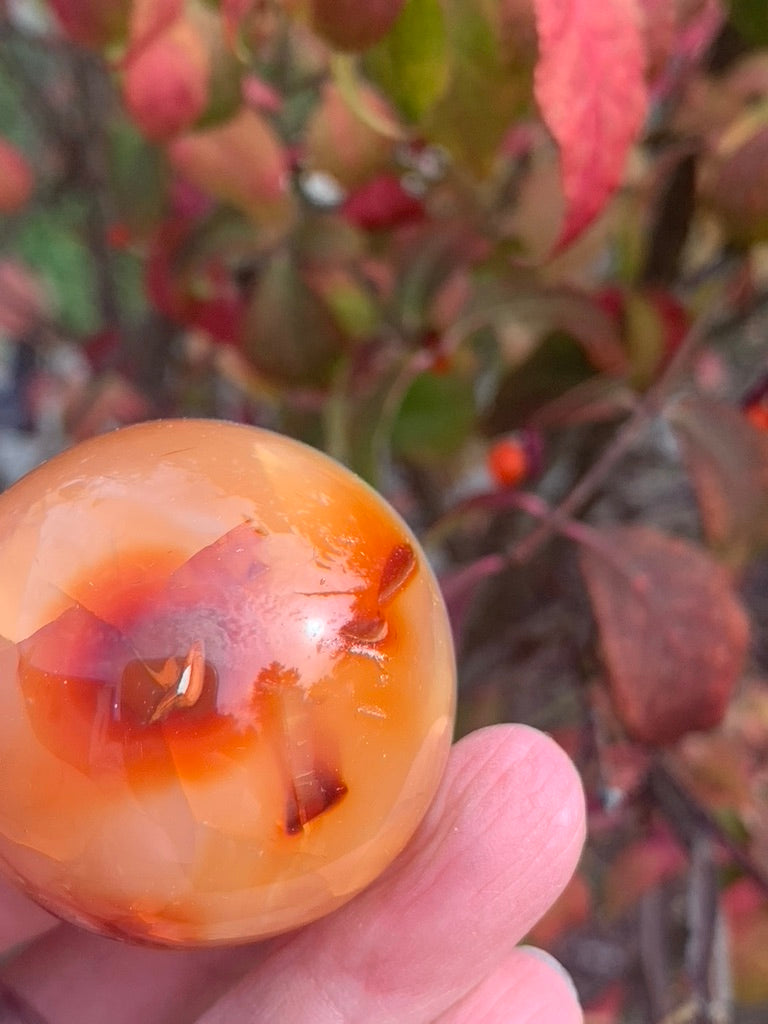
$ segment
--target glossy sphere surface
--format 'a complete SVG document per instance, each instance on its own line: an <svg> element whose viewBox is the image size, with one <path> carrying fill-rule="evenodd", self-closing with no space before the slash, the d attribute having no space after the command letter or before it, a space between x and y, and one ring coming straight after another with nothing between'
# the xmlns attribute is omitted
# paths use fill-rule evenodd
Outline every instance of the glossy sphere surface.
<svg viewBox="0 0 768 1024"><path fill-rule="evenodd" d="M294 928L338 907L376 877L405 845L432 799L447 756L453 724L455 677L449 628L435 581L412 535L392 510L362 482L326 457L294 441L253 428L209 421L164 421L127 428L82 444L45 464L0 496L0 863L27 892L59 915L110 935L159 944L208 944L244 941Z"/></svg>

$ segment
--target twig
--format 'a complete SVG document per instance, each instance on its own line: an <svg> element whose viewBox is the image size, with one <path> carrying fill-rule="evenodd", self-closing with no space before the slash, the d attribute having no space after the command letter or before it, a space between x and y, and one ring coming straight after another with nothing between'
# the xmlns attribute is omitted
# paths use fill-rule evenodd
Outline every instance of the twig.
<svg viewBox="0 0 768 1024"><path fill-rule="evenodd" d="M0 38L3 44L0 48L0 65L4 65L8 74L13 81L19 83L25 94L25 107L29 109L39 121L46 135L55 139L68 148L72 145L72 133L67 127L67 122L64 116L65 112L54 105L30 70L25 61L20 59L13 46L17 41L27 44L29 40L14 30L10 31L8 20L3 20L0 24Z"/></svg>
<svg viewBox="0 0 768 1024"><path fill-rule="evenodd" d="M512 561L522 563L528 561L542 545L584 506L597 492L614 467L634 445L661 410L669 394L677 384L679 377L702 338L706 335L715 319L714 313L702 318L693 325L658 380L647 392L635 410L617 432L612 441L546 520L514 546L509 556Z"/></svg>
<svg viewBox="0 0 768 1024"><path fill-rule="evenodd" d="M653 1020L658 1020L667 1012L669 1005L670 980L666 954L664 918L665 899L662 887L656 887L645 894L641 899L639 907L639 949L641 966Z"/></svg>
<svg viewBox="0 0 768 1024"><path fill-rule="evenodd" d="M113 269L112 255L107 239L109 217L105 187L107 176L103 119L104 109L110 98L104 96L106 83L100 68L89 58L75 57L74 70L82 101L82 184L89 194L88 198L86 228L96 281L99 306L103 323L119 329L121 322L121 311Z"/></svg>
<svg viewBox="0 0 768 1024"><path fill-rule="evenodd" d="M694 797L661 758L657 758L649 774L649 786L655 802L664 816L686 847L691 848L696 836L703 830L714 839L726 851L745 874L749 875L764 892L768 895L768 875L738 844L723 828L714 816L697 802Z"/></svg>
<svg viewBox="0 0 768 1024"><path fill-rule="evenodd" d="M624 552L614 543L599 531L584 523L574 520L567 520L561 523L553 523L553 508L540 496L530 492L509 489L472 496L451 509L436 521L426 533L426 542L430 544L441 540L463 516L476 511L494 513L512 509L525 512L532 518L551 525L553 531L598 554L607 561L641 593L644 574L635 564L625 557ZM509 557L499 563L500 568L507 568L513 559Z"/></svg>
<svg viewBox="0 0 768 1024"><path fill-rule="evenodd" d="M694 837L691 850L691 861L687 892L687 912L688 934L685 952L686 967L694 995L702 1009L700 1015L703 1024L714 1024L708 1010L711 1000L710 976L714 949L718 906L718 891L712 837L702 828Z"/></svg>
<svg viewBox="0 0 768 1024"><path fill-rule="evenodd" d="M695 1000L692 999L687 1001L665 1016L659 1022L659 1024L696 1024L696 1019L698 1012L698 1006Z"/></svg>
<svg viewBox="0 0 768 1024"><path fill-rule="evenodd" d="M378 466L384 463L388 456L394 424L408 390L417 377L431 366L433 357L431 353L420 350L407 355L396 372L385 395L371 440L374 463Z"/></svg>
<svg viewBox="0 0 768 1024"><path fill-rule="evenodd" d="M710 976L710 1010L714 1024L732 1024L734 1013L734 997L729 938L722 911L718 910L715 923Z"/></svg>

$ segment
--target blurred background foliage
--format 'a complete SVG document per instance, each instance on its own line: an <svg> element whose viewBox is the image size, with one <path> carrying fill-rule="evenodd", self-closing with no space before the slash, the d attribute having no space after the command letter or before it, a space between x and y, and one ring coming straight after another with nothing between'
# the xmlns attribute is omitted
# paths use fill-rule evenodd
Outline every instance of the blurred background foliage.
<svg viewBox="0 0 768 1024"><path fill-rule="evenodd" d="M768 8L756 0L369 0L1 0L0 5L0 480L4 486L56 450L117 425L159 416L212 416L272 427L327 450L376 485L413 525L439 573L455 630L460 673L459 734L496 721L521 720L550 731L577 762L589 801L590 835L581 870L532 938L560 956L577 980L590 1024L757 1023L768 1015L768 168Z"/></svg>

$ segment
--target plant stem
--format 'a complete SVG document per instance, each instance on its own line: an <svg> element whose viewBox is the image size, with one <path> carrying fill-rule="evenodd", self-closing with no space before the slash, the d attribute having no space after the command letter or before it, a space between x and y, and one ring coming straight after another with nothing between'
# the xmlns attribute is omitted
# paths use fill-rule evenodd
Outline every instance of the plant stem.
<svg viewBox="0 0 768 1024"><path fill-rule="evenodd" d="M661 411L670 394L675 388L693 353L716 319L712 313L703 317L692 326L655 384L651 387L595 463L589 468L564 499L545 520L514 546L509 553L510 561L521 563L528 561L554 532L562 532L564 526L597 492L617 464L634 445Z"/></svg>

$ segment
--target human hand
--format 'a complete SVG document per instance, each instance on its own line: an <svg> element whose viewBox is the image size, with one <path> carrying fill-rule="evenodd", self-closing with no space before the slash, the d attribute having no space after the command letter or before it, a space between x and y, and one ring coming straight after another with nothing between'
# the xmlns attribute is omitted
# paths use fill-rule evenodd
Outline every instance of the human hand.
<svg viewBox="0 0 768 1024"><path fill-rule="evenodd" d="M0 970L0 1024L162 1024L507 1024L578 1024L582 1017L568 980L544 956L516 945L564 887L578 860L584 833L584 803L576 772L556 745L541 734L522 726L495 726L468 736L455 746L436 800L411 843L384 875L346 906L300 931L262 943L230 949L154 950L117 943L57 922L4 884L0 890L0 949L31 939L31 943Z"/></svg>

